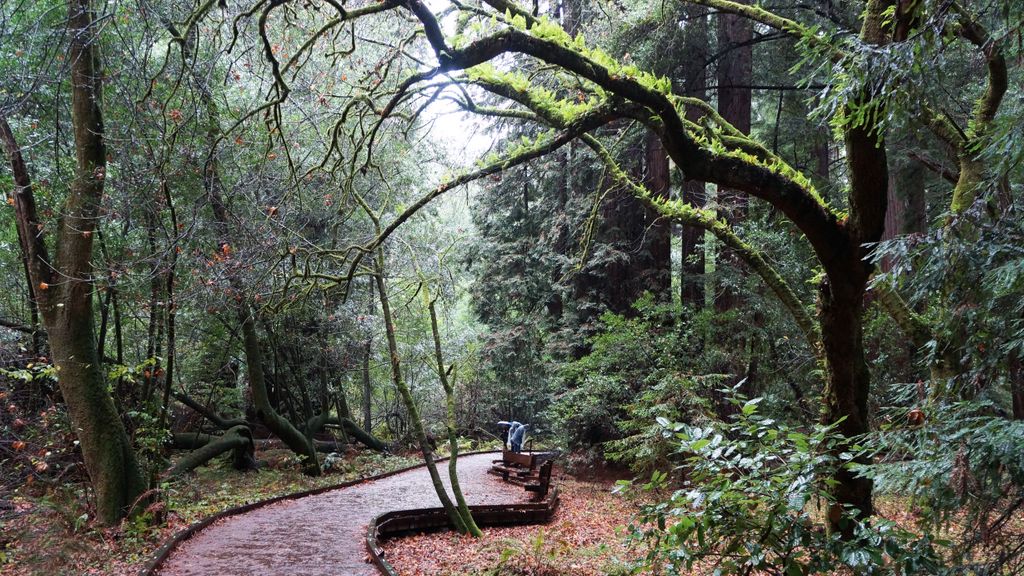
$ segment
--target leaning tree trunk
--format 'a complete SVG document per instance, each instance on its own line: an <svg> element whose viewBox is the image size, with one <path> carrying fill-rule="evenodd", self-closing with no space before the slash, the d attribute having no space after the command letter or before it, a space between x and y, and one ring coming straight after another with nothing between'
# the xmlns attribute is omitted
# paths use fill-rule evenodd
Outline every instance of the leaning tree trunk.
<svg viewBox="0 0 1024 576"><path fill-rule="evenodd" d="M174 447L193 450L189 454L180 459L175 465L166 472L164 476L171 477L181 475L207 463L214 458L229 451L233 451L232 464L236 470L251 470L256 468L256 462L254 456L254 444L251 432L247 426L239 425L229 429L221 436L213 436L205 434L175 434L174 439Z"/></svg>
<svg viewBox="0 0 1024 576"><path fill-rule="evenodd" d="M459 512L449 497L437 469L418 408L410 390L403 377L393 318L384 278L384 259L382 249L377 250L375 265L375 279L379 296L389 353L393 381L405 405L423 457L436 493L453 526L461 533L467 533L468 529Z"/></svg>
<svg viewBox="0 0 1024 576"><path fill-rule="evenodd" d="M449 374L453 367L446 370L443 355L434 300L430 300L424 287L424 296L428 301L428 307L433 337L434 349L439 378L445 393L446 403L446 426L450 449L449 470L450 481L458 512L464 522L467 533L477 537L483 534L473 518L466 501L459 482L457 471L457 463L459 451L456 427L456 409L454 388L449 378Z"/></svg>
<svg viewBox="0 0 1024 576"><path fill-rule="evenodd" d="M30 270L60 387L82 450L83 459L96 495L96 514L102 524L114 524L126 515L147 486L133 450L102 373L95 338L92 298L92 236L95 231L104 184L106 156L101 108L101 75L96 48L97 38L89 0L70 0L68 4L72 93L72 118L76 155L76 170L65 205L57 240L57 257L50 262L43 236L46 227L38 220L31 184L26 167L6 121L0 122L0 133L10 158L16 181L15 204L19 235L25 239Z"/></svg>

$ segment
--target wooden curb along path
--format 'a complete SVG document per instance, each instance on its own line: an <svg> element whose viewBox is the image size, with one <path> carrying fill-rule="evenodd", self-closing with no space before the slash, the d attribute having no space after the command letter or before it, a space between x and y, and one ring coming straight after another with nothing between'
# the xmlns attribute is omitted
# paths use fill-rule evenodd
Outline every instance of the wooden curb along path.
<svg viewBox="0 0 1024 576"><path fill-rule="evenodd" d="M367 547L373 562L384 576L401 576L385 559L385 552L379 542L388 538L416 533L434 531L451 527L450 520L442 507L425 509L393 511L375 517L368 527L366 539ZM518 504L498 505L479 505L469 506L476 524L481 527L540 524L547 523L554 514L559 501L557 488L554 488L543 501Z"/></svg>
<svg viewBox="0 0 1024 576"><path fill-rule="evenodd" d="M437 500L428 479L425 483L414 480L419 475L425 475L424 465L420 464L375 476L276 497L226 510L197 522L171 537L156 553L139 575L146 576L161 574L306 574L346 576L378 572L395 574L379 554L378 538L400 533L414 524L422 529L439 529L448 521L441 510L442 523L434 519L435 509L387 510L389 504L419 504ZM527 524L548 521L557 505L557 492L542 502L521 502L523 493L505 490L503 483L485 479L488 451L460 455L460 469L464 485L471 486L471 507L484 525ZM248 537L257 537L258 530L267 530L269 516L269 530L293 528L298 532L291 545L299 544L298 550L277 552L287 534L274 533L270 539L246 541ZM302 545L313 528L321 528L313 535L336 549L323 551L322 563ZM253 515L249 513L275 504L295 508L300 518L293 514L278 525L272 516L290 510L279 507ZM343 509L327 510L312 505L331 505L333 501L343 501ZM211 540L216 544L224 543L224 549L211 553ZM341 562L345 568L332 569L328 564ZM369 559L374 565L366 564L365 546L370 550ZM360 506L371 516L359 518ZM358 530L369 536L361 544ZM384 495L374 494L374 488L379 486ZM352 528L354 521L363 527L356 530ZM400 497L392 499L389 489ZM292 561L296 562L295 570L290 570ZM463 461L470 470L463 472ZM253 525L262 518L264 525Z"/></svg>

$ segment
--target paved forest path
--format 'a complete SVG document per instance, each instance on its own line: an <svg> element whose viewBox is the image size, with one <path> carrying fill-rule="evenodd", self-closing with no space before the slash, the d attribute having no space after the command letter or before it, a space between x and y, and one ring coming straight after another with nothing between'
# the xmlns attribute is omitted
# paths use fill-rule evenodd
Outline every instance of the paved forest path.
<svg viewBox="0 0 1024 576"><path fill-rule="evenodd" d="M161 576L258 576L373 576L379 573L372 563L368 563L365 539L367 526L373 517L388 511L441 506L424 466L392 476L293 500L286 500L216 522L185 541L173 552L157 573ZM458 461L460 483L469 504L508 504L528 501L529 492L486 473L496 453L461 456ZM437 466L447 482L447 461Z"/></svg>

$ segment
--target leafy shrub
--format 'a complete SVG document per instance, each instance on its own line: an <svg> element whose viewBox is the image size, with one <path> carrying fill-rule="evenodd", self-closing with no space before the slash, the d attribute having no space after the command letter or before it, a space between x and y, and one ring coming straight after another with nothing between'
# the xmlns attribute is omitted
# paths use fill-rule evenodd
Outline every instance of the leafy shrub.
<svg viewBox="0 0 1024 576"><path fill-rule="evenodd" d="M821 516L830 501L828 487L835 470L855 457L850 452L837 452L842 443L834 428L818 425L805 430L790 427L756 413L760 399L748 400L738 397L732 400L740 409L731 422L697 426L660 420L665 435L673 440L684 462L679 468L686 478L678 488L670 491L667 472L656 472L643 489L656 495L656 503L645 505L638 521L631 528L631 539L647 552L637 569L665 570L670 574L686 574L696 565L713 564L717 574L767 574L792 575L830 573L847 570L857 574L935 574L940 566L933 538L914 534L885 519L875 518L869 523L857 521L849 509L840 521L854 523L854 537L848 541L823 529Z"/></svg>
<svg viewBox="0 0 1024 576"><path fill-rule="evenodd" d="M636 303L638 316L634 318L608 313L602 316L603 330L591 339L591 353L564 367L560 376L569 389L557 398L551 409L556 428L569 450L575 451L596 448L605 456L644 471L665 464L670 451L658 429L651 426L656 417L678 420L702 419L707 405L698 392L699 380L693 377L688 365L693 361L685 351L690 343L688 326L678 320L678 310L668 305L655 303L649 294Z"/></svg>
<svg viewBox="0 0 1024 576"><path fill-rule="evenodd" d="M932 338L922 350L927 366L942 364L954 375L951 389L963 399L982 398L995 402L1001 410L1009 413L1016 409L1018 418L1024 415L1024 404L1013 408L1011 396L1014 386L1019 388L1024 374L1024 257L1024 222L1011 210L1005 217L994 219L979 206L955 217L951 224L920 235L901 237L878 244L875 260L887 259L893 264L890 271L877 277L876 281L898 286L910 305L923 312L922 317L933 330Z"/></svg>
<svg viewBox="0 0 1024 576"><path fill-rule="evenodd" d="M876 493L907 498L914 512L921 531L952 531L955 537L950 547L948 564L983 574L1020 573L1024 566L1024 526L1019 525L1020 511L1024 506L1024 422L991 415L997 410L990 402L937 403L925 408L925 422L919 426L906 425L906 408L887 409L889 424L865 440L877 457L873 465L859 467L860 473L874 480Z"/></svg>

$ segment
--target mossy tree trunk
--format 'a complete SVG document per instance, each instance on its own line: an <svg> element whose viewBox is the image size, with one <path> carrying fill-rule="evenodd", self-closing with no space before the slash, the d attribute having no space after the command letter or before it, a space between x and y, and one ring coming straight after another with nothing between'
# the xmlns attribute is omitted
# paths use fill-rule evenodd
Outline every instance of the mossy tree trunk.
<svg viewBox="0 0 1024 576"><path fill-rule="evenodd" d="M456 425L455 389L450 380L449 375L454 366L446 370L443 355L435 304L435 300L431 300L424 287L424 296L427 300L433 338L435 358L437 366L439 378L445 393L446 403L446 426L450 449L449 474L452 491L456 501L457 510L465 525L465 532L477 537L483 534L472 516L460 486L457 471L457 461L459 452Z"/></svg>
<svg viewBox="0 0 1024 576"><path fill-rule="evenodd" d="M207 463L214 458L229 451L233 451L232 460L232 466L237 470L249 470L257 468L254 456L254 444L251 432L247 426L239 425L228 429L222 436L214 436L206 434L175 434L173 446L193 450L189 454L180 459L175 465L166 472L166 476L171 477L181 475Z"/></svg>
<svg viewBox="0 0 1024 576"><path fill-rule="evenodd" d="M48 338L59 385L82 449L83 459L95 492L97 518L106 525L115 524L127 514L147 487L144 477L102 373L94 333L92 261L93 240L106 173L103 118L101 110L102 78L97 50L96 24L89 0L68 0L69 57L71 74L72 116L77 168L62 212L64 216L57 232L56 258L50 261L44 238L45 226L38 218L28 172L8 126L3 121L3 138L16 178L15 207L19 234L25 241L31 278Z"/></svg>

